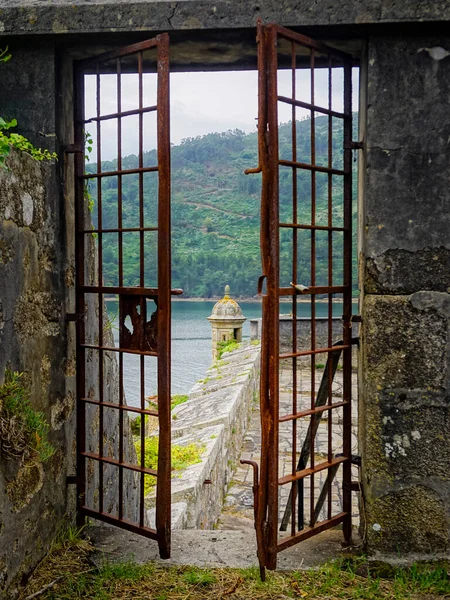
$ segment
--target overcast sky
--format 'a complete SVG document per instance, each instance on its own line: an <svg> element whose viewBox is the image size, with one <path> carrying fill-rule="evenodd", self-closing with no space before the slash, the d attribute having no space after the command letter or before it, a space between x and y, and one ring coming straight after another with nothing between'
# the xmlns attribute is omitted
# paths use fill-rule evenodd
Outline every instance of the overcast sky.
<svg viewBox="0 0 450 600"><path fill-rule="evenodd" d="M178 144L185 138L238 128L246 132L256 131L257 103L257 71L252 71L220 72L172 73L170 77L171 133L171 143ZM115 113L117 109L117 97L116 76L105 74L102 78L100 111L102 115ZM122 118L122 156L138 153L138 116ZM117 124L114 120L102 122L102 160L111 160L117 156ZM136 75L122 75L122 111L138 108L138 79ZM315 103L328 108L327 70L315 69ZM156 148L156 113L147 113L144 118L144 151ZM310 70L297 70L296 98L310 102ZM96 115L96 85L94 76L86 76L86 119ZM342 69L333 69L333 110L342 110ZM156 75L146 74L144 78L144 106L156 104ZM278 84L278 95L291 96L291 71L279 71ZM279 103L279 122L288 122L291 118L291 108ZM354 94L353 109L357 111L358 70L354 68ZM297 109L297 120L310 115L309 111ZM96 134L95 125L87 126L95 142Z"/></svg>

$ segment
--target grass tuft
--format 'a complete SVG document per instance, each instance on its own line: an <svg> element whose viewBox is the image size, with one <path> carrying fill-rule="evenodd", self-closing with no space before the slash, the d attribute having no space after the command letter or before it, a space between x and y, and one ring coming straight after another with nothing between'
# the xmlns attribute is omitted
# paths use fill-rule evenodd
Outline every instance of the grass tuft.
<svg viewBox="0 0 450 600"><path fill-rule="evenodd" d="M20 460L22 464L27 464L39 462L43 463L49 460L56 451L47 439L49 425L43 412L35 411L31 405L29 392L22 380L23 373L15 372L8 369L5 372L5 379L3 384L0 388L0 456L6 459Z"/></svg>
<svg viewBox="0 0 450 600"><path fill-rule="evenodd" d="M216 583L216 577L212 574L210 570L193 567L188 570L183 574L183 578L188 584L195 585L209 586Z"/></svg>
<svg viewBox="0 0 450 600"><path fill-rule="evenodd" d="M130 423L130 427L132 432L134 436L139 436L141 431L142 416L138 414L138 416L132 419ZM171 410L176 407L184 403L188 400L188 395L182 394L184 395L179 394L171 396ZM147 398L147 402L148 408L154 410L158 410L158 401L157 396L151 396ZM147 428L148 420L148 415L144 415L145 419L145 425ZM175 415L171 418L176 419Z"/></svg>

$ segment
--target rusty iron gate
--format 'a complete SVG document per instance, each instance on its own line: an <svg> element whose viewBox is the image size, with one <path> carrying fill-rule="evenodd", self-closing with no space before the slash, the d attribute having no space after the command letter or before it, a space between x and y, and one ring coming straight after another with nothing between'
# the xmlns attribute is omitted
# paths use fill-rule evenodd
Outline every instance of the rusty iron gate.
<svg viewBox="0 0 450 600"><path fill-rule="evenodd" d="M352 57L283 27L258 23L259 112L258 119L259 147L259 167L248 172L262 171L261 231L262 276L258 282L263 304L261 386L261 428L262 442L259 482L257 465L253 464L255 471L255 522L259 560L263 578L265 568L276 569L277 553L319 533L342 523L345 541L351 541L351 326L352 298L351 283L352 261L352 149L359 145L352 143ZM288 298L292 317L291 340L288 347L280 347L280 298ZM298 303L306 296L311 300L311 327L308 341L300 338L297 327ZM290 109L290 144L279 144L279 106ZM327 298L326 335L318 338L317 295ZM320 153L316 147L316 118L325 116L328 144ZM339 331L333 330L333 300L336 296L341 299L342 323ZM302 114L310 121L309 144L298 136L298 123ZM327 248L327 272L318 273L316 267L318 248ZM340 359L342 363L343 381L341 395L335 392L332 381ZM292 191L290 199L279 198L279 181L281 177L289 179ZM316 452L318 427L321 420L326 423L324 444L326 451ZM280 442L288 440L289 468L282 472ZM317 212L318 188L326 195L326 212ZM333 81L337 74L341 76L342 87L336 107ZM318 384L316 375L319 356L326 363L322 383ZM328 92L324 100L317 97L317 80L319 75ZM280 65L290 72L289 83L281 90ZM281 391L280 366L289 374L288 389ZM299 67L307 63L308 84L300 83ZM332 499L336 485L343 501L338 509ZM344 144L337 148L334 136L340 127ZM306 246L308 250L306 254L298 249Z"/></svg>
<svg viewBox="0 0 450 600"><path fill-rule="evenodd" d="M167 33L150 40L77 62L75 68L75 142L74 146L76 177L76 305L77 359L77 491L78 513L83 521L86 515L157 540L161 556L167 558L170 554L171 476L170 380L170 295L181 290L171 290L170 209L169 71L169 39ZM159 433L157 469L145 464L146 423L150 417L158 419ZM140 387L138 402L128 403L124 393L124 362L133 356ZM117 245L117 271L109 276L109 285L104 284L104 241L108 235ZM115 130L117 161L102 164L106 127ZM146 369L155 369L158 388L156 409L147 406ZM137 161L131 165L122 161L124 139L128 134L137 138ZM114 344L114 333L107 315L105 300L108 296L116 298L118 309L118 338ZM140 450L136 453L133 443L125 433L129 417L140 417ZM85 110L85 86L87 73L94 81L96 104L90 117ZM156 129L157 155L144 154L144 126ZM109 82L115 89L115 103L112 109L104 101L101 77L108 73ZM137 245L139 249L135 273L124 272L124 255ZM145 497L149 489L155 489L155 525L149 522ZM138 201L135 205L122 191L125 178L132 179ZM123 88L136 85L134 107L123 106ZM145 72L154 72L157 83L153 91L146 90L144 78ZM85 160L86 147L93 151L94 168L86 173ZM117 204L116 212L106 211L112 200ZM134 84L126 76L134 72Z"/></svg>

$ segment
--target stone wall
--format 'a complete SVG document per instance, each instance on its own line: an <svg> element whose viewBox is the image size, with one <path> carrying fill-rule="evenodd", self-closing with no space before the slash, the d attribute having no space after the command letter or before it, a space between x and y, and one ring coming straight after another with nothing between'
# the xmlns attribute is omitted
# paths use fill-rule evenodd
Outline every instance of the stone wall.
<svg viewBox="0 0 450 600"><path fill-rule="evenodd" d="M292 352L292 342L293 336L292 317L288 315L280 315L279 329L280 343L280 353ZM311 319L303 317L297 317L297 337L298 351L311 350ZM328 347L328 319L325 317L317 317L315 326L316 348L323 347ZM338 318L332 318L332 343L334 344L343 338L343 332L342 319ZM262 319L254 319L250 321L250 334L252 340L261 339L261 331ZM311 357L303 357L298 359L298 365L303 367L311 365ZM316 364L325 364L327 360L327 354L316 354ZM357 347L354 345L353 358L353 362L355 369L357 365ZM353 323L353 336L357 338L359 329L359 324Z"/></svg>
<svg viewBox="0 0 450 600"><path fill-rule="evenodd" d="M450 160L448 99L450 94L450 38L373 38L369 40L364 92L368 123L363 123L367 146L363 175L365 186L361 215L362 350L360 377L360 432L363 462L362 472L366 521L365 535L369 551L403 556L408 553L429 554L447 551L450 546L450 455L449 433L450 413L450 206L449 169Z"/></svg>
<svg viewBox="0 0 450 600"><path fill-rule="evenodd" d="M74 494L66 487L66 476L74 474L74 453L75 435L73 414L75 403L73 383L74 363L66 361L65 286L64 256L59 250L63 245L61 223L55 197L48 194L51 166L37 163L26 155L13 152L7 162L8 170L0 168L0 384L3 380L6 368L24 372L24 380L30 388L33 408L44 412L51 427L49 438L56 451L48 463L22 466L10 460L0 460L0 598L8 587L8 598L14 597L14 587L45 553L61 521L66 514L73 514Z"/></svg>
<svg viewBox="0 0 450 600"><path fill-rule="evenodd" d="M50 427L49 440L57 452L46 464L21 465L13 460L0 460L0 597L13 598L18 584L44 555L62 523L72 523L75 513L75 486L66 484L66 478L76 473L75 456L76 443L75 420L75 373L74 325L66 323L66 309L73 307L74 268L68 267L64 241L65 227L55 207L57 199L51 186L53 165L37 163L30 156L13 151L7 163L7 169L0 169L0 385L6 368L24 373L23 378L30 390L33 409L44 412ZM119 434L119 412L109 408L104 415L104 452L118 457ZM104 364L105 385L104 400L115 403L119 402L117 361L114 353L105 353ZM117 468L104 468L105 509L117 514L118 489ZM131 472L125 472L124 514L127 518L136 520L138 501L135 477ZM98 451L98 407L87 407L87 446L92 451ZM98 465L90 463L87 470L87 505L98 508ZM92 297L87 304L86 332L93 339L98 335L98 300ZM99 357L91 356L86 369L88 391L91 396L98 395ZM135 463L135 450L125 414L124 419L124 459ZM87 273L96 271L93 246L87 260ZM105 321L105 339L113 343L111 330Z"/></svg>

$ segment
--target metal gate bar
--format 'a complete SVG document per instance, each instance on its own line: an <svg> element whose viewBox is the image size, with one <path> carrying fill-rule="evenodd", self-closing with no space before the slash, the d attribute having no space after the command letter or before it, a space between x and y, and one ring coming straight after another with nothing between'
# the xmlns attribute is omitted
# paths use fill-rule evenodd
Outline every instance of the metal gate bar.
<svg viewBox="0 0 450 600"><path fill-rule="evenodd" d="M77 400L77 506L80 517L90 516L157 540L161 556L167 558L170 553L171 474L170 377L170 296L182 291L170 289L170 149L169 126L169 41L167 33L153 39L77 62L75 72L76 235ZM125 169L122 162L123 134L122 120L133 115L138 116L138 166ZM124 354L139 356L140 406L127 406L124 393ZM124 279L124 234L139 236L139 284L133 287ZM102 125L109 121L117 122L117 170L102 171ZM127 199L123 196L123 178L134 174L138 176L138 226L123 226ZM107 235L117 235L117 285L103 285L103 241ZM157 417L159 422L159 441L157 470L145 466L145 421L148 416ZM148 166L144 164L144 114L157 112L157 164ZM124 445L125 419L128 412L140 414L140 453L135 463ZM131 59L138 63L131 66L138 78L138 108L122 111L122 89L124 66L129 72ZM146 406L145 387L146 356L157 357L158 409L153 411ZM149 225L145 220L144 173L157 173L157 223ZM101 75L105 72L114 73L117 87L117 110L107 115L101 113ZM107 352L117 356L119 382L117 399L105 399L104 358ZM117 181L117 227L105 226L103 219L103 193L105 183ZM119 347L115 346L111 335L104 331L108 319L104 305L105 295L117 295L119 302ZM150 60L157 69L157 105L144 105L143 90L144 62ZM96 128L96 173L86 173L84 163L85 129L87 123L94 123ZM157 265L157 287L149 287L146 277L146 237L150 231L157 235L157 254L150 259ZM148 527L145 503L145 477L156 477L156 528ZM96 109L94 118L85 119L85 73L94 73L96 80ZM132 479L136 473L140 483L134 519L124 513L125 487ZM105 411L113 411L118 435L117 454L105 448ZM88 299L93 297L98 315L98 340L86 340L86 328ZM86 433L88 405L99 408L97 451L90 447L95 443ZM111 473L116 472L118 506L115 512L105 505L105 472L110 486L113 479ZM98 503L88 499L89 478L87 472L88 460L98 465ZM86 200L86 186L90 180L96 181L96 226L92 227ZM98 381L87 381L87 359L98 361ZM93 248L97 258L95 273L88 269L86 248ZM156 304L156 312L147 319L148 299ZM131 331L125 324L126 317L132 320Z"/></svg>
<svg viewBox="0 0 450 600"><path fill-rule="evenodd" d="M259 130L259 158L263 176L261 215L263 276L267 289L263 297L263 322L261 396L262 449L256 526L261 567L275 568L277 552L343 522L345 540L351 540L351 345L351 148L352 115L351 110L351 56L279 26L258 24L260 77ZM328 497L327 518L319 523L315 517L316 474L325 471L334 473L342 469L342 510L333 513L330 476L325 481ZM343 397L341 402L334 402L332 385L333 361L327 360L328 378L316 394L316 358L317 354L332 356L338 353L343 355ZM291 106L291 156L280 156L278 138L278 103ZM292 329L291 334L292 342L288 351L280 351L279 326L279 303L282 296L291 298ZM279 169L289 169L292 176L292 220L280 219L279 182ZM279 374L281 361L290 363L292 370L292 400L290 414L280 414ZM297 329L298 297L309 296L311 300L311 328L309 349L304 349L304 341L299 339ZM297 108L308 109L310 116L310 161L298 155L298 130L296 112ZM291 473L280 477L279 468L280 424L291 426ZM291 282L280 280L280 231L291 231ZM328 144L326 164L319 164L316 152L316 112L327 117ZM309 99L297 98L298 56L304 59L305 50L308 56L310 77ZM289 537L278 537L280 499L279 492L284 486L290 486L290 494L284 511L292 515ZM316 459L314 448L318 421L325 410L328 416L326 460ZM316 298L320 295L327 297L327 343L318 343ZM322 231L327 240L327 281L318 281L316 269L317 240ZM297 179L300 172L310 173L310 212L309 223L299 211L302 200ZM277 85L279 52L285 65L289 56L291 75L291 96L279 95ZM299 368L305 358L309 359L310 376L309 407L299 406L298 401L302 391L298 380ZM333 346L333 296L339 294L343 297L342 342ZM327 107L315 99L315 76L318 66L328 68L328 90ZM336 110L333 104L332 84L333 70L336 66L344 70L343 109ZM327 207L326 224L318 220L316 199L319 174L325 174L327 190ZM343 188L343 224L333 222L333 188L338 178ZM338 154L342 157L342 165L334 165L333 140L333 119L343 123L344 143ZM332 415L337 408L343 412L343 454L337 457ZM299 423L309 418L309 427L302 445L312 449L298 468ZM299 256L298 245L300 232L310 233L310 258ZM309 479L309 528L303 528L304 514L304 482ZM299 262L301 258L310 262L310 281L299 281ZM338 242L344 263L342 274L336 272L333 264ZM342 281L336 281L338 273Z"/></svg>

